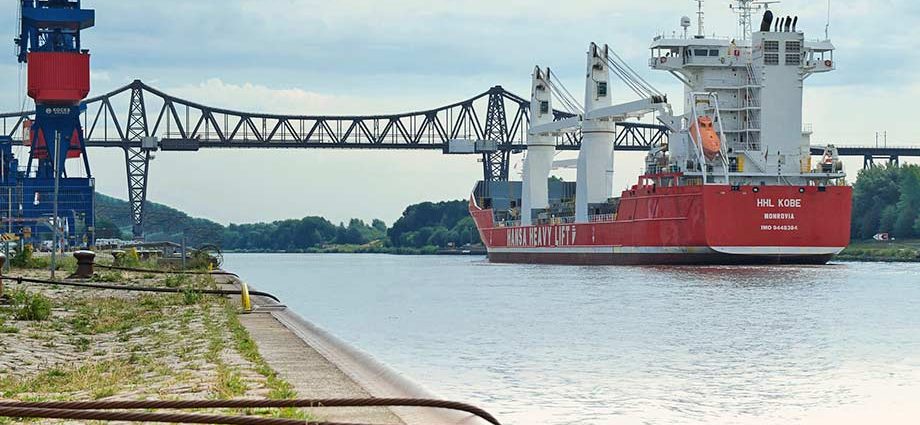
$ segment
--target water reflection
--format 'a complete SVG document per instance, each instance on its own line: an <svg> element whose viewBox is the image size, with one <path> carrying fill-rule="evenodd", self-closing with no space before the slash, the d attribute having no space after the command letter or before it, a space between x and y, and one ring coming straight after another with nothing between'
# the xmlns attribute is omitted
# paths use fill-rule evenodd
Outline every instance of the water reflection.
<svg viewBox="0 0 920 425"><path fill-rule="evenodd" d="M860 264L794 267L569 267L488 264L480 259L435 257L227 255L228 266L258 287L277 293L301 314L421 381L443 395L484 405L508 423L548 424L665 423L815 423L864 406L898 406L907 400L920 401L892 388L917 389L920 358L920 289L917 265L882 265ZM310 271L310 283L292 284L280 276L295 276Z"/></svg>

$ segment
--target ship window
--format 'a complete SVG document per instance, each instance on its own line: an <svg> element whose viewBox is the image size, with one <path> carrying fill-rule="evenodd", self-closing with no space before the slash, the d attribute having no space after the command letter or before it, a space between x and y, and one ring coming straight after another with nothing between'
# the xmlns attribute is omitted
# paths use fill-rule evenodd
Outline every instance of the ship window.
<svg viewBox="0 0 920 425"><path fill-rule="evenodd" d="M764 51L767 52L778 52L779 50L779 41L764 41Z"/></svg>
<svg viewBox="0 0 920 425"><path fill-rule="evenodd" d="M540 112L541 114L545 114L549 113L549 102L547 101L541 101L540 104Z"/></svg>
<svg viewBox="0 0 920 425"><path fill-rule="evenodd" d="M608 88L607 86L607 82L603 81L597 83L597 95L600 97L606 97L607 95Z"/></svg>
<svg viewBox="0 0 920 425"><path fill-rule="evenodd" d="M786 54L786 62L785 60L786 65L800 65L801 63L801 56L798 54Z"/></svg>
<svg viewBox="0 0 920 425"><path fill-rule="evenodd" d="M787 53L797 53L801 52L801 42L799 41L788 41L787 40L785 49Z"/></svg>
<svg viewBox="0 0 920 425"><path fill-rule="evenodd" d="M709 56L716 57L720 56L719 55L719 50L714 49L709 51Z"/></svg>
<svg viewBox="0 0 920 425"><path fill-rule="evenodd" d="M693 52L694 56L698 56L703 57L709 56L709 51L705 49L695 49Z"/></svg>
<svg viewBox="0 0 920 425"><path fill-rule="evenodd" d="M771 53L773 54L765 54L764 57L764 64L767 65L779 65L779 54L775 53Z"/></svg>

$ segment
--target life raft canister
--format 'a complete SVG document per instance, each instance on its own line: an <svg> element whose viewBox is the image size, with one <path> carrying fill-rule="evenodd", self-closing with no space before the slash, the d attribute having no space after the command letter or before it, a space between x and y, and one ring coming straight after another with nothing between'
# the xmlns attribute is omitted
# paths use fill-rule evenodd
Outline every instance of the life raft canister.
<svg viewBox="0 0 920 425"><path fill-rule="evenodd" d="M707 116L701 116L691 126L689 131L692 139L699 147L701 144L705 157L709 160L714 159L721 151L721 141L717 133L713 127L713 122L711 117ZM703 140L698 140L699 137Z"/></svg>

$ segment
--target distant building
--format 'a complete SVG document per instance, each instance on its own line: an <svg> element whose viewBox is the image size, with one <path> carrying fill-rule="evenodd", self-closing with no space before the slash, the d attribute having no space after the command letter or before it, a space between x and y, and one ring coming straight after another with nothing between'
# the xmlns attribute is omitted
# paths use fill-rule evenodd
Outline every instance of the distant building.
<svg viewBox="0 0 920 425"><path fill-rule="evenodd" d="M181 254L182 245L176 243L167 241L163 241L159 242L148 242L128 243L121 248L134 248L141 259L158 258L170 258Z"/></svg>

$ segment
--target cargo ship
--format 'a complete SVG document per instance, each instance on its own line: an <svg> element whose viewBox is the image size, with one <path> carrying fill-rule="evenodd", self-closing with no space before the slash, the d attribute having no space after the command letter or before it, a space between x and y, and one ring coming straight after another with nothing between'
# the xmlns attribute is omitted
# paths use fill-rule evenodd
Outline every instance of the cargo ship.
<svg viewBox="0 0 920 425"><path fill-rule="evenodd" d="M835 70L834 46L829 40L807 41L796 16L779 16L758 2L737 0L734 7L741 15L738 40L704 35L701 8L696 33L688 35L691 19L681 18L682 32L656 36L651 44L650 69L669 72L684 85L682 114L674 114L666 96L656 90L608 47L592 43L588 48L584 104L575 101L548 68L534 68L526 153L522 182L479 182L469 200L469 208L491 262L595 265L600 264L825 264L850 243L851 191L835 146L826 145L821 156L812 157L811 129L803 125L803 88L806 78ZM668 137L649 146L644 171L635 184L613 197L613 183L616 123L649 115L668 128ZM558 137L580 137L576 182L565 182L551 177ZM611 99L610 71L640 96L637 101L614 105ZM754 13L763 16L756 31L752 30ZM568 107L564 114L554 108L554 100Z"/></svg>

